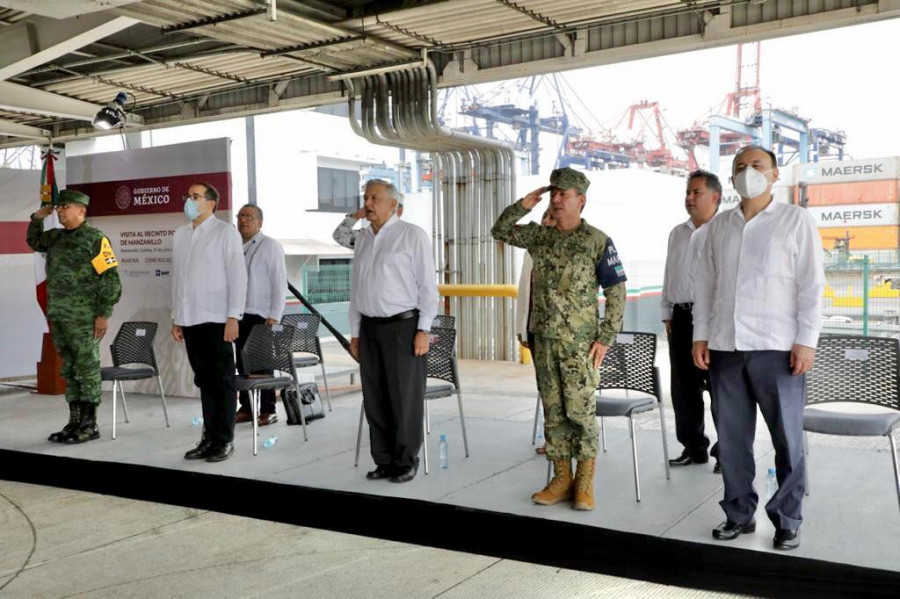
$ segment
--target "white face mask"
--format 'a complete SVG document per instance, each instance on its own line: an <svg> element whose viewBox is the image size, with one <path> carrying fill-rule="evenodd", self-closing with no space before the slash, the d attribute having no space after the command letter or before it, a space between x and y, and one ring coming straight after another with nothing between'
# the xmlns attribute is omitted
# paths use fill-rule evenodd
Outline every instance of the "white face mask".
<svg viewBox="0 0 900 599"><path fill-rule="evenodd" d="M765 175L771 171L760 172L753 168L748 167L735 177L733 181L735 189L741 197L749 199L757 198L766 192L770 184L769 180Z"/></svg>

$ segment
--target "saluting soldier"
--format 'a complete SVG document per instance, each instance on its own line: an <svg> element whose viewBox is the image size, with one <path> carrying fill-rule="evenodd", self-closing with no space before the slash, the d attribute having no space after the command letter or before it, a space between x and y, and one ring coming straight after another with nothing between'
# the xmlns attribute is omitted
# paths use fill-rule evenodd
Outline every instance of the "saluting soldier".
<svg viewBox="0 0 900 599"><path fill-rule="evenodd" d="M534 502L543 506L574 499L574 509L594 510L593 484L598 441L594 394L599 382L599 367L622 325L626 300L625 273L612 240L603 232L587 224L581 217L590 181L583 174L568 167L551 172L549 186L537 189L504 210L491 230L495 239L527 249L534 262L533 301L529 326L535 335L535 367L545 418L546 457L554 463L555 475L545 488L531 497ZM556 226L542 226L535 223L519 226L515 224L541 201L541 195L550 191L550 210ZM603 287L606 304L603 320L598 315L598 287ZM572 458L578 462L573 479Z"/></svg>
<svg viewBox="0 0 900 599"><path fill-rule="evenodd" d="M27 232L27 243L35 251L46 253L47 289L47 316L55 346L62 360L62 375L66 382L66 399L70 412L69 422L61 431L51 434L48 440L63 443L82 443L100 438L96 420L96 410L101 401L101 386L99 341L105 335L112 312L121 295L121 283L118 272L118 263L107 236L85 220L90 197L77 191L62 190L53 205L46 205L33 214ZM43 230L43 221L55 207L62 229Z"/></svg>

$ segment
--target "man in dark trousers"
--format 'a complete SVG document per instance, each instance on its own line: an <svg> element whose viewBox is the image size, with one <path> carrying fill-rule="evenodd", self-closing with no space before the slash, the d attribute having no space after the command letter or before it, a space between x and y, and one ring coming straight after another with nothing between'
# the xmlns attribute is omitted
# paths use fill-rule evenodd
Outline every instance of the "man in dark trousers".
<svg viewBox="0 0 900 599"><path fill-rule="evenodd" d="M732 180L741 198L740 206L719 215L710 222L705 249L695 279L693 359L698 368L708 371L717 408L716 421L725 494L721 504L727 520L712 531L714 539L730 540L755 531L758 496L754 488L755 466L753 448L758 408L766 422L775 451L775 464L779 488L766 505L766 512L776 529L773 548L787 551L800 545L801 506L805 489L805 457L803 449L803 414L805 402L805 373L813 366L817 341L822 324L822 306L825 283L822 245L813 216L803 207L775 202L771 187L779 176L775 154L757 145L741 148L733 160Z"/></svg>
<svg viewBox="0 0 900 599"><path fill-rule="evenodd" d="M184 200L184 212L190 222L176 230L173 242L173 319L172 336L178 342L184 342L194 375L194 383L200 390L204 422L203 437L197 447L187 452L184 457L189 460L202 459L212 462L227 460L234 452L233 443L236 402L235 369L233 342L237 339L246 299L247 273L242 250L241 236L231 224L217 218L214 214L220 195L210 183L197 183L190 186Z"/></svg>
<svg viewBox="0 0 900 599"><path fill-rule="evenodd" d="M662 319L667 333L671 368L671 396L675 417L677 438L684 448L682 456L668 461L672 467L708 463L709 440L705 434L705 417L703 393L708 387L707 373L697 368L692 359L693 327L692 317L694 276L698 261L704 249L709 222L718 211L722 189L717 175L697 169L688 176L685 204L689 219L673 228L669 236L661 303ZM717 445L710 453L717 458ZM714 472L721 472L718 460ZM711 400L711 407L715 415L715 407Z"/></svg>
<svg viewBox="0 0 900 599"><path fill-rule="evenodd" d="M365 216L371 225L359 233L355 243L350 310L351 353L359 360L365 410L370 429L371 453L377 468L366 475L369 480L389 479L398 484L415 478L419 461L417 455L423 440L424 397L426 381L426 354L429 348L429 332L437 310L438 294L431 244L425 231L418 226L399 220L396 213L399 199L398 191L391 183L377 179L366 182L364 196Z"/></svg>
<svg viewBox="0 0 900 599"><path fill-rule="evenodd" d="M237 227L243 241L243 249L248 278L247 297L243 318L239 324L239 335L236 341L237 365L239 374L248 374L243 365L241 352L254 326L258 324L276 324L280 322L284 310L287 285L284 252L279 242L262 233L263 215L262 209L255 205L247 204L240 209L237 215ZM270 389L261 391L258 425L264 426L277 422L275 391ZM237 412L235 422L239 423L252 421L252 411L248 392L242 391L240 395L240 408Z"/></svg>

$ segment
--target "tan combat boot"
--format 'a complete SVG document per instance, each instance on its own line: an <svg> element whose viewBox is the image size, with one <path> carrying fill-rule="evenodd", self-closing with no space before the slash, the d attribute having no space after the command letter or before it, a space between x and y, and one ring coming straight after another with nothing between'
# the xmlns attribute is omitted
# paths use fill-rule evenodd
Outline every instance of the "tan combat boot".
<svg viewBox="0 0 900 599"><path fill-rule="evenodd" d="M540 505L553 505L563 501L571 500L574 490L571 459L554 459L554 476L545 488L541 491L532 495L533 502Z"/></svg>
<svg viewBox="0 0 900 599"><path fill-rule="evenodd" d="M574 484L575 490L575 498L573 507L577 510L589 511L594 510L595 505L594 500L594 483L595 459L592 458L588 460L578 461Z"/></svg>

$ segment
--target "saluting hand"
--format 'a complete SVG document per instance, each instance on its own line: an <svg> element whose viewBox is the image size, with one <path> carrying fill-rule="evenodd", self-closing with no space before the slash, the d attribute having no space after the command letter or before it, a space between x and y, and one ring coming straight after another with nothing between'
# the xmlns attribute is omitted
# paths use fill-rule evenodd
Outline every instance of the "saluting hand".
<svg viewBox="0 0 900 599"><path fill-rule="evenodd" d="M39 210L35 212L33 216L38 219L42 220L51 214L53 210L53 206L51 204L47 204L42 206Z"/></svg>
<svg viewBox="0 0 900 599"><path fill-rule="evenodd" d="M417 357L423 356L429 352L429 334L421 331L418 331L415 336L414 341L414 355Z"/></svg>
<svg viewBox="0 0 900 599"><path fill-rule="evenodd" d="M529 210L533 209L542 199L541 195L549 190L549 187L544 186L537 189L531 192L525 196L522 200L522 206Z"/></svg>

